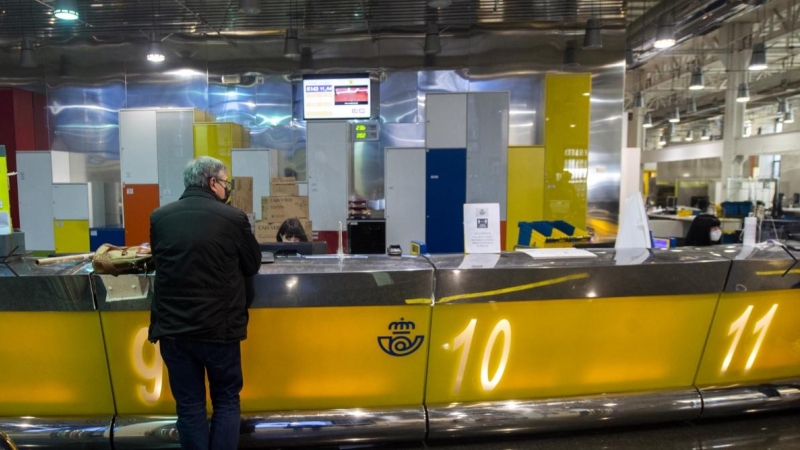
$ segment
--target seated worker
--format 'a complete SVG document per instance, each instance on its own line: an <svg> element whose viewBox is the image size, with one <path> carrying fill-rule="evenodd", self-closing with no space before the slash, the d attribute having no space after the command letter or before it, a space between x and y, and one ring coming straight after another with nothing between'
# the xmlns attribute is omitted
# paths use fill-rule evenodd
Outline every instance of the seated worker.
<svg viewBox="0 0 800 450"><path fill-rule="evenodd" d="M720 243L722 232L720 226L720 221L716 216L708 214L699 214L694 218L686 237L686 246L708 246Z"/></svg>
<svg viewBox="0 0 800 450"><path fill-rule="evenodd" d="M276 235L277 242L308 242L308 239L302 225L298 219L294 218L289 218L282 223Z"/></svg>

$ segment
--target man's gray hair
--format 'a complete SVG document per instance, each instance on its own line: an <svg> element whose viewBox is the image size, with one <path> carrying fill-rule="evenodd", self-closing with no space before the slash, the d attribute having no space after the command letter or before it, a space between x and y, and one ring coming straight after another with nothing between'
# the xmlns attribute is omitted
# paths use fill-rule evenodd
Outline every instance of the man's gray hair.
<svg viewBox="0 0 800 450"><path fill-rule="evenodd" d="M208 188L210 178L219 178L222 172L227 172L227 166L221 161L212 157L205 156L201 156L189 162L185 168L183 174L185 187L197 187Z"/></svg>

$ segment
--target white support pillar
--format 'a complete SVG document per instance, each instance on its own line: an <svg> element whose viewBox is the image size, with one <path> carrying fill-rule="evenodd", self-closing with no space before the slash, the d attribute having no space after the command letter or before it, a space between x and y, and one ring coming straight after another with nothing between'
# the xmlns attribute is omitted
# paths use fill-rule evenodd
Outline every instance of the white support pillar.
<svg viewBox="0 0 800 450"><path fill-rule="evenodd" d="M747 81L748 62L751 51L738 48L746 30L742 24L731 24L726 33L727 46L733 46L733 51L723 59L729 74L725 98L725 103L723 123L723 146L721 178L724 185L730 177L742 177L742 167L741 158L736 160L736 140L741 137L742 132L745 104L736 101L738 88L741 83Z"/></svg>

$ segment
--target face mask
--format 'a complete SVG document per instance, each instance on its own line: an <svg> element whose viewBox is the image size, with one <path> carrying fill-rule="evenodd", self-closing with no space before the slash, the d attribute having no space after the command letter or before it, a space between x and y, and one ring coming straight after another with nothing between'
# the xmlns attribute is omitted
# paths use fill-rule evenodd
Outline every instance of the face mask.
<svg viewBox="0 0 800 450"><path fill-rule="evenodd" d="M720 240L722 236L722 231L718 229L710 231L710 238L712 242L715 242Z"/></svg>
<svg viewBox="0 0 800 450"><path fill-rule="evenodd" d="M231 191L228 187L224 188L224 198L220 200L224 203L228 204L230 199L231 193Z"/></svg>

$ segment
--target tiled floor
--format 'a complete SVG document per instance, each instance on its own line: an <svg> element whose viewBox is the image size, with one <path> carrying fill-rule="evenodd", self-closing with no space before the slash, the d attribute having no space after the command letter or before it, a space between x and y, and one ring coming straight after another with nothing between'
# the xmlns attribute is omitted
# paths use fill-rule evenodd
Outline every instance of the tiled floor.
<svg viewBox="0 0 800 450"><path fill-rule="evenodd" d="M800 450L800 410L777 414L759 415L721 420L684 422L661 425L562 433L509 438L413 443L372 447L341 447L342 449L371 448L380 450L389 449L508 450L526 449L549 450L651 449L658 450L720 449L775 450Z"/></svg>

